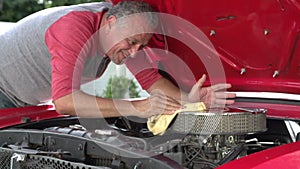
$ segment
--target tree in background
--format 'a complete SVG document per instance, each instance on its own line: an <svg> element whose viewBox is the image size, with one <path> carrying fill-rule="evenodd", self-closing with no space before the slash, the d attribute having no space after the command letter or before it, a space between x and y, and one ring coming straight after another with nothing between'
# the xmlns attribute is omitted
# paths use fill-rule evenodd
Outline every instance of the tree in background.
<svg viewBox="0 0 300 169"><path fill-rule="evenodd" d="M104 0L0 0L0 21L12 22L16 22L21 19L31 14L44 9L47 8L58 6L72 5L76 4L92 2L99 2Z"/></svg>
<svg viewBox="0 0 300 169"><path fill-rule="evenodd" d="M110 77L107 86L105 91L104 89L103 96L105 98L136 98L140 97L139 94L138 87L135 82L131 79L129 79L124 76L117 76L115 75Z"/></svg>

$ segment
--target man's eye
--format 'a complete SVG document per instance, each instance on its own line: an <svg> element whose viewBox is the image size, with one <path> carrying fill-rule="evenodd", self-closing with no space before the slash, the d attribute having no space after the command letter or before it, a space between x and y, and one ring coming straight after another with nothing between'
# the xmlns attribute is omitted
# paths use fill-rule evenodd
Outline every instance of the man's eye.
<svg viewBox="0 0 300 169"><path fill-rule="evenodd" d="M136 41L132 40L129 39L128 42L130 45L136 45L138 43Z"/></svg>
<svg viewBox="0 0 300 169"><path fill-rule="evenodd" d="M138 43L135 41L131 41L132 46L133 45L136 45Z"/></svg>

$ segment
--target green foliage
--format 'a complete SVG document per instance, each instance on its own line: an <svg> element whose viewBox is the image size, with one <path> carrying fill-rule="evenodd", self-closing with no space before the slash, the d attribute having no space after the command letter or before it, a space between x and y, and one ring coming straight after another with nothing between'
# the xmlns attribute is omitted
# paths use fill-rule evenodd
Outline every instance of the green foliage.
<svg viewBox="0 0 300 169"><path fill-rule="evenodd" d="M124 76L111 76L109 80L105 91L103 92L104 98L126 98L126 94L128 94L128 97L131 98L136 98L140 97L139 95L139 91L137 91L137 87L138 88L135 82L131 79L129 79Z"/></svg>
<svg viewBox="0 0 300 169"><path fill-rule="evenodd" d="M98 2L103 0L0 0L0 4L2 1L2 9L0 9L0 21L12 22L16 22L24 17L41 10L46 8L58 6L69 5L92 2Z"/></svg>
<svg viewBox="0 0 300 169"><path fill-rule="evenodd" d="M102 0L51 0L53 1L48 0L44 0L48 6L45 7L49 7L60 6L71 5L83 3L96 2L104 1ZM49 3L50 2L52 3Z"/></svg>
<svg viewBox="0 0 300 169"><path fill-rule="evenodd" d="M38 5L37 0L4 0L3 3L2 11L0 13L0 20L2 21L15 22L24 17L34 12L34 11L38 11L44 9L44 5L43 4L39 4Z"/></svg>

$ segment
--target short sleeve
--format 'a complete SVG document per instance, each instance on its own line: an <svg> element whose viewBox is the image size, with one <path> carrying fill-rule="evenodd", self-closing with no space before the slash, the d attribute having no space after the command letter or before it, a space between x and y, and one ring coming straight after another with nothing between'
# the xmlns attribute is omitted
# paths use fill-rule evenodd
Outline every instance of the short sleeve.
<svg viewBox="0 0 300 169"><path fill-rule="evenodd" d="M61 97L71 93L75 90L79 90L81 83L81 77L84 67L85 60L89 53L92 48L87 45L87 42L96 31L99 25L97 17L94 13L85 11L73 11L62 17L49 27L46 33L45 38L48 49L52 57L51 61L52 71L52 99L55 100Z"/></svg>

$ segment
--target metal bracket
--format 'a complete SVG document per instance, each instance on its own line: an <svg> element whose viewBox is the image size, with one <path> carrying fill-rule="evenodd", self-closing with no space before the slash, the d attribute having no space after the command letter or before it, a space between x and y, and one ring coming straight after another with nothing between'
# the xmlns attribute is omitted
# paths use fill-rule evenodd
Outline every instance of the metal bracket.
<svg viewBox="0 0 300 169"><path fill-rule="evenodd" d="M10 165L10 169L17 169L21 167L14 162L20 162L25 161L26 156L27 155L23 154L14 153L12 156L10 161L11 161Z"/></svg>

